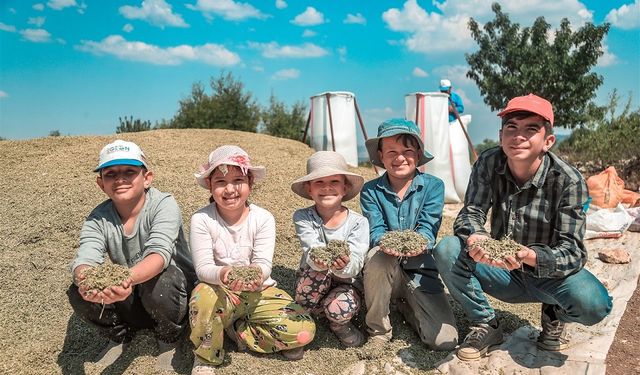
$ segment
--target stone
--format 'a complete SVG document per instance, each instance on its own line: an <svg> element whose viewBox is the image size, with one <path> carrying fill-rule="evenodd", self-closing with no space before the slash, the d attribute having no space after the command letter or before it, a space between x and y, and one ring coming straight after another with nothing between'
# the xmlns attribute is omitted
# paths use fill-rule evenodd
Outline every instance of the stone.
<svg viewBox="0 0 640 375"><path fill-rule="evenodd" d="M624 264L628 263L632 260L628 251L620 248L621 249L606 249L598 251L598 256L600 260L606 263L617 264Z"/></svg>

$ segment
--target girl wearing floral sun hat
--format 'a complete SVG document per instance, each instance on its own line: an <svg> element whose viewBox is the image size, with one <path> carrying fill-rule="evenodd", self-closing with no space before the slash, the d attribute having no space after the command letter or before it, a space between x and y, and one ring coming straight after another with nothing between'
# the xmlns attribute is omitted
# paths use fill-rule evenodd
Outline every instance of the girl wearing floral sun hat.
<svg viewBox="0 0 640 375"><path fill-rule="evenodd" d="M361 273L369 241L369 222L361 215L345 207L342 203L353 198L359 193L364 181L362 176L349 172L346 161L340 154L330 151L318 151L307 160L307 174L293 182L291 186L292 190L301 197L315 201L314 205L296 211L293 216L296 232L303 250L295 296L296 301L315 315L324 315L329 321L329 327L343 344L348 347L359 346L364 342L364 335L350 322L357 314L362 303ZM312 248L327 247L332 240L345 241L349 248L349 255L343 255L329 264L309 256Z"/></svg>
<svg viewBox="0 0 640 375"><path fill-rule="evenodd" d="M276 282L270 277L275 243L275 220L271 213L253 204L248 203L248 197L255 182L264 179L267 170L261 166L253 166L247 153L238 146L224 145L211 152L206 163L201 166L195 174L197 183L211 193L210 204L197 211L191 218L190 242L194 266L200 283L195 288L189 305L190 311L191 339L195 346L195 358L192 374L213 374L215 366L221 364L224 358L223 341L223 330L243 349L247 348L260 353L282 352L287 359L301 359L303 354L303 347L313 339L315 332L315 324L312 318L283 290L276 287ZM259 275L254 281L231 280L229 276L232 269L238 266L252 266Z"/></svg>

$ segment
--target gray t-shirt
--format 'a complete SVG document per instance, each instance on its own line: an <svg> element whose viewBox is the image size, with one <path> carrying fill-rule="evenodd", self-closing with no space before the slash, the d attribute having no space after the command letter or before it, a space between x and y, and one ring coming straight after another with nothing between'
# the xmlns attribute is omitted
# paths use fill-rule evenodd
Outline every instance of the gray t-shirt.
<svg viewBox="0 0 640 375"><path fill-rule="evenodd" d="M113 263L131 267L138 263L146 256L153 253L161 255L164 259L164 268L171 264L180 268L189 280L195 280L195 275L188 245L184 237L181 214L177 203L173 196L167 193L163 193L154 188L150 188L146 193L145 203L137 218L133 231L130 235L125 235L122 222L111 200L107 200L96 207L85 220L80 236L80 245L76 257L71 266L71 272L78 266L84 264L93 266L104 263L106 254Z"/></svg>

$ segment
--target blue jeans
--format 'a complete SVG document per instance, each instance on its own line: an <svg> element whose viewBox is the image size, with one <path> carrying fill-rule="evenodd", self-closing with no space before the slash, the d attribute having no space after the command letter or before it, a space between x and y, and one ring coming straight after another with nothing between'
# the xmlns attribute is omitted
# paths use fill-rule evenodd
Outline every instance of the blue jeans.
<svg viewBox="0 0 640 375"><path fill-rule="evenodd" d="M475 323L486 323L495 317L494 309L488 303L485 293L505 302L512 303L528 303L541 302L553 306L558 320L565 322L575 322L587 325L594 325L608 315L612 307L612 300L606 289L596 277L584 268L572 275L562 278L538 278L519 270L509 271L473 261L466 251L466 246L457 236L447 236L438 243L433 252L439 272L451 295L461 305L469 319Z"/></svg>

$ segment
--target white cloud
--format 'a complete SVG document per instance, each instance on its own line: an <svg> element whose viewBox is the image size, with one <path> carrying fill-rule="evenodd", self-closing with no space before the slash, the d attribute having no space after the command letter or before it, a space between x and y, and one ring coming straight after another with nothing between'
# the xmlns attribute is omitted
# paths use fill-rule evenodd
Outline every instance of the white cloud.
<svg viewBox="0 0 640 375"><path fill-rule="evenodd" d="M13 7L9 8L8 7L9 12L13 14L15 14L18 12L14 9L16 8L11 8Z"/></svg>
<svg viewBox="0 0 640 375"><path fill-rule="evenodd" d="M115 56L123 60L137 61L149 63L157 65L178 65L188 61L200 62L211 65L223 67L232 66L238 64L240 60L239 56L235 53L218 44L206 44L198 46L182 45L173 47L163 48L158 46L137 41L128 41L119 35L111 35L98 42L83 40L76 48L82 51L92 53L97 55L106 54Z"/></svg>
<svg viewBox="0 0 640 375"><path fill-rule="evenodd" d="M325 56L329 53L324 49L312 43L305 43L301 45L286 45L280 46L277 42L263 43L249 42L249 47L263 51L262 52L262 56L269 58L313 58Z"/></svg>
<svg viewBox="0 0 640 375"><path fill-rule="evenodd" d="M0 30L3 31L11 32L15 32L16 30L15 26L11 25L3 24L5 23L0 22Z"/></svg>
<svg viewBox="0 0 640 375"><path fill-rule="evenodd" d="M33 9L39 11L43 11L44 9L44 4L40 3L37 3L32 6Z"/></svg>
<svg viewBox="0 0 640 375"><path fill-rule="evenodd" d="M348 24L357 24L366 25L366 21L367 22L365 18L361 13L358 13L354 15L352 14L348 14L346 18L343 21L343 23Z"/></svg>
<svg viewBox="0 0 640 375"><path fill-rule="evenodd" d="M438 76L442 79L446 79L450 80L454 89L463 85L468 85L475 86L475 82L465 76L468 70L468 66L464 65L454 65L452 66L440 66L433 69L433 73Z"/></svg>
<svg viewBox="0 0 640 375"><path fill-rule="evenodd" d="M46 18L44 17L29 17L27 23L33 25L34 25L39 28L40 27L45 23Z"/></svg>
<svg viewBox="0 0 640 375"><path fill-rule="evenodd" d="M426 72L422 69L418 67L415 67L412 72L412 75L416 77L428 77L428 73Z"/></svg>
<svg viewBox="0 0 640 375"><path fill-rule="evenodd" d="M300 77L300 71L296 69L292 68L290 69L283 69L276 72L272 75L272 79L277 80L283 80L296 79Z"/></svg>
<svg viewBox="0 0 640 375"><path fill-rule="evenodd" d="M134 28L132 24L128 23L124 25L122 30L127 33L130 33Z"/></svg>
<svg viewBox="0 0 640 375"><path fill-rule="evenodd" d="M321 24L325 23L324 15L320 12L319 12L313 7L308 6L303 13L297 15L291 22L292 23L299 26L312 26Z"/></svg>
<svg viewBox="0 0 640 375"><path fill-rule="evenodd" d="M390 30L408 34L402 42L408 49L415 52L427 54L454 51L466 51L476 46L467 27L468 20L472 17L481 25L494 18L494 14L491 10L491 4L496 0L477 0L471 1L435 0L434 4L441 12L428 12L419 5L416 0L407 0L403 5L402 9L394 8L389 9L383 13L383 19ZM592 21L593 15L579 0L532 0L525 2L518 0L504 0L500 2L502 11L509 14L510 21L520 23L522 27L532 25L535 19L540 15L544 15L545 19L554 28L558 27L562 18L568 18L573 26L582 26L585 22Z"/></svg>
<svg viewBox="0 0 640 375"><path fill-rule="evenodd" d="M221 16L227 20L240 21L252 18L263 19L269 17L248 3L236 2L232 0L198 0L195 5L187 5L188 8L194 10L202 12L207 18L211 18L213 14Z"/></svg>
<svg viewBox="0 0 640 375"><path fill-rule="evenodd" d="M10 96L4 91L0 90L0 98L6 98Z"/></svg>
<svg viewBox="0 0 640 375"><path fill-rule="evenodd" d="M288 4L283 0L276 0L275 3L276 8L278 9L282 9L287 8Z"/></svg>
<svg viewBox="0 0 640 375"><path fill-rule="evenodd" d="M61 10L67 7L73 7L78 6L78 5L75 0L51 0L47 2L47 6L55 10Z"/></svg>
<svg viewBox="0 0 640 375"><path fill-rule="evenodd" d="M173 13L171 5L162 0L142 0L142 7L128 6L123 6L119 8L119 13L128 19L138 19L143 20L153 25L163 28L166 26L179 27L187 27L189 26L183 19L181 15Z"/></svg>
<svg viewBox="0 0 640 375"><path fill-rule="evenodd" d="M44 29L27 29L19 31L23 38L32 42L47 42L51 41L51 34Z"/></svg>
<svg viewBox="0 0 640 375"><path fill-rule="evenodd" d="M312 37L317 35L318 34L314 31L309 29L305 29L302 35L302 36L306 38L307 37Z"/></svg>
<svg viewBox="0 0 640 375"><path fill-rule="evenodd" d="M346 58L348 51L346 46L342 46L336 49L339 55L339 60L342 62L346 62Z"/></svg>
<svg viewBox="0 0 640 375"><path fill-rule="evenodd" d="M597 62L597 66L600 67L605 67L609 66L614 65L618 62L616 55L609 51L608 46L605 41L602 46L603 51L603 55L600 56Z"/></svg>
<svg viewBox="0 0 640 375"><path fill-rule="evenodd" d="M640 27L640 0L635 0L635 2L628 4L622 5L620 8L611 10L606 16L605 21L610 22L614 26L623 29L635 29Z"/></svg>

